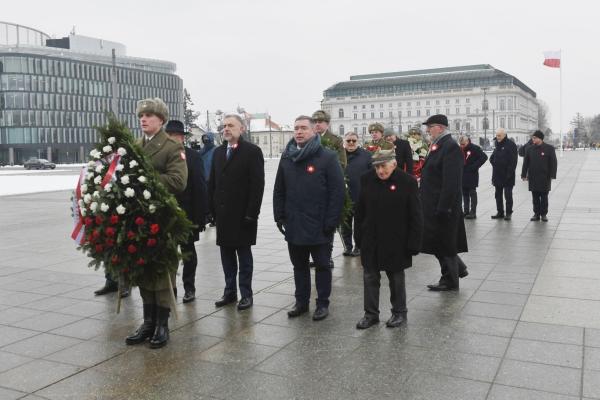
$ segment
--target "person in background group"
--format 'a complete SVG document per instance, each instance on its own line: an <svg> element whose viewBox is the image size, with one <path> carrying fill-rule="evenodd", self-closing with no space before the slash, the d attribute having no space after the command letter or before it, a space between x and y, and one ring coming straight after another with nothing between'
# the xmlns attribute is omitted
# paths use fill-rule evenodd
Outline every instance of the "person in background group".
<svg viewBox="0 0 600 400"><path fill-rule="evenodd" d="M466 136L460 136L459 141L464 160L462 183L463 207L465 219L475 219L477 206L477 189L479 181L479 170L488 158L480 147L472 143L470 139Z"/></svg>
<svg viewBox="0 0 600 400"><path fill-rule="evenodd" d="M418 127L414 127L409 129L408 137L407 140L411 149L412 153L413 167L413 174L417 179L419 181L421 177L421 171L426 157L429 150L429 147L426 141L424 141L422 137L421 131Z"/></svg>
<svg viewBox="0 0 600 400"><path fill-rule="evenodd" d="M364 143L364 148L372 154L381 149L385 150L389 150L394 149L393 143L386 141L383 135L385 130L384 126L380 123L373 123L368 126L368 131L373 139Z"/></svg>
<svg viewBox="0 0 600 400"><path fill-rule="evenodd" d="M396 160L398 168L407 173L411 175L415 174L414 173L413 168L413 159L412 150L408 141L404 140L400 138L390 129L386 129L384 132L384 136L385 140L394 145L395 155Z"/></svg>
<svg viewBox="0 0 600 400"><path fill-rule="evenodd" d="M522 168L521 177L524 181L528 181L529 190L532 194L534 216L529 220L534 221L548 221L547 217L548 209L548 194L551 189L551 183L552 179L556 179L557 169L557 160L554 147L548 144L544 143L544 135L540 130L536 130L532 136L532 145L528 147L525 154Z"/></svg>
<svg viewBox="0 0 600 400"><path fill-rule="evenodd" d="M457 253L468 252L466 234L462 210L462 176L464 161L460 148L447 131L448 121L445 115L438 114L430 117L424 123L432 139L430 150L423 167L420 187L421 201L423 206L424 224L423 242L421 252L434 255L438 259L441 269L441 277L437 284L428 285L429 289L433 291L459 290L459 279L468 275L467 268Z"/></svg>
<svg viewBox="0 0 600 400"><path fill-rule="evenodd" d="M236 285L239 260L239 286L241 298L237 306L238 311L250 308L253 304L252 280L253 268L253 259L251 246L256 244L257 226L264 190L264 159L260 147L243 139L242 135L246 130L244 122L237 114L226 115L223 121L223 135L224 143L214 151L211 173L209 181L209 207L216 222L216 243L220 248L221 258L225 279L225 287L223 297L214 304L220 307L237 302L237 289Z"/></svg>
<svg viewBox="0 0 600 400"><path fill-rule="evenodd" d="M213 154L215 149L214 138L214 134L210 132L201 135L201 140L203 144L200 154L203 164L204 177L206 182L208 182L210 175L212 164ZM210 213L207 217L207 221L211 227L214 227L214 218Z"/></svg>
<svg viewBox="0 0 600 400"><path fill-rule="evenodd" d="M322 147L320 141L321 137L315 133L315 123L311 117L302 115L296 118L294 125L294 137L287 145L282 155L277 171L273 193L273 202L274 218L278 228L285 237L294 273L295 293L296 302L293 309L288 312L290 319L308 312L311 288L311 277L309 263L309 255L314 259L317 296L316 303L317 307L313 315L313 320L317 321L326 318L329 314L329 300L332 284L332 269L329 263L331 254L330 245L333 240L333 235L340 220L343 206L345 186L344 177L337 155L331 150Z"/></svg>
<svg viewBox="0 0 600 400"><path fill-rule="evenodd" d="M195 276L198 259L195 247L195 242L199 240L199 234L205 230L206 216L208 212L207 201L207 189L204 172L202 159L198 152L184 145L185 151L185 156L188 172L188 176L186 188L184 191L176 196L179 206L184 210L188 219L196 226L193 230L187 242L181 244L181 250L188 258L184 260L182 278L185 292L183 298L183 302L187 303L195 300ZM184 124L178 120L169 120L164 130L170 135L170 137L183 144L186 136L191 134L185 131ZM176 287L174 287L176 297Z"/></svg>
<svg viewBox="0 0 600 400"><path fill-rule="evenodd" d="M490 218L497 219L511 220L513 209L513 188L515 184L515 172L518 160L518 152L515 143L507 137L505 130L502 127L496 130L495 144L495 148L490 158L490 162L493 168L492 175L492 183L495 188L495 194L497 213ZM505 213L503 195L506 202L506 211Z"/></svg>
<svg viewBox="0 0 600 400"><path fill-rule="evenodd" d="M160 181L174 196L184 191L187 184L188 173L185 152L183 145L168 136L163 127L168 118L168 109L165 103L159 98L140 100L137 106L136 113L139 119L143 136L138 143L149 158L152 165L156 171ZM167 344L169 337L168 318L169 320L172 293L175 275L167 276L163 279L157 279L152 273L152 267L150 263L146 268L144 276L138 287L143 303L143 314L144 322L135 333L126 338L126 345L133 345L142 343L150 337L150 348L160 348ZM179 262L175 258L174 263Z"/></svg>
<svg viewBox="0 0 600 400"><path fill-rule="evenodd" d="M350 196L353 203L353 211L341 225L341 230L344 246L343 256L360 256L360 251L358 245L353 246L353 226L354 228L354 238L356 238L357 225L353 223L355 219L355 209L360 191L360 180L363 175L371 170L371 154L359 146L357 133L350 132L345 135L344 142L348 163L345 171L347 179L347 183Z"/></svg>
<svg viewBox="0 0 600 400"><path fill-rule="evenodd" d="M373 154L372 163L375 168L361 177L361 189L356 209L357 238L361 248L361 259L363 267L364 293L364 316L356 325L357 329L365 329L379 322L379 295L381 271L385 271L389 281L391 309L391 316L386 323L386 327L397 327L406 321L407 315L405 278L404 269L412 267L412 256L418 254L420 248L423 229L423 220L422 209L416 180L397 167L393 150L379 150Z"/></svg>

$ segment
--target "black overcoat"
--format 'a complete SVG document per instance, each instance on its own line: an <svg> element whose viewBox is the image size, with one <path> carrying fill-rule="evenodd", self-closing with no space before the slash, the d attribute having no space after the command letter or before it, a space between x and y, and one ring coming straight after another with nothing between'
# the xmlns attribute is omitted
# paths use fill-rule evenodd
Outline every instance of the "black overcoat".
<svg viewBox="0 0 600 400"><path fill-rule="evenodd" d="M346 151L347 160L347 164L345 172L347 178L349 193L354 206L357 203L360 189L360 180L363 175L372 169L371 162L372 157L371 153L360 147L353 152Z"/></svg>
<svg viewBox="0 0 600 400"><path fill-rule="evenodd" d="M540 145L532 145L528 147L525 154L522 168L521 177L527 177L528 181L529 191L542 192L549 192L551 189L551 180L556 179L557 169L557 161L555 149L552 145L544 143Z"/></svg>
<svg viewBox="0 0 600 400"><path fill-rule="evenodd" d="M479 179L479 169L486 161L488 157L480 147L472 143L470 143L462 149L463 152L464 162L462 184L463 189L464 188L472 189L478 187Z"/></svg>
<svg viewBox="0 0 600 400"><path fill-rule="evenodd" d="M495 148L490 158L490 162L493 168L492 175L492 183L494 186L509 187L513 187L515 184L515 172L518 160L518 151L515 143L506 136L503 140L499 142L495 139Z"/></svg>
<svg viewBox="0 0 600 400"><path fill-rule="evenodd" d="M325 231L334 232L340 221L345 195L345 184L342 169L336 153L319 145L307 157L295 162L290 157L282 156L278 167L273 194L273 208L275 221L285 220L285 238L287 242L296 245L316 245L332 242L331 234L326 236Z"/></svg>
<svg viewBox="0 0 600 400"><path fill-rule="evenodd" d="M462 211L462 174L464 161L460 148L450 135L446 135L436 143L431 145L423 167L420 185L421 201L423 206L424 224L424 231L421 252L434 255L451 256L468 251L466 235Z"/></svg>
<svg viewBox="0 0 600 400"><path fill-rule="evenodd" d="M257 228L257 222L262 202L264 187L264 158L260 148L240 137L237 147L233 150L229 160L226 160L227 142L216 148L213 155L212 166L209 181L209 202L210 210L216 221L217 235L216 243L220 246L237 247L252 245L256 244ZM245 216L254 219L254 223L245 223Z"/></svg>
<svg viewBox="0 0 600 400"><path fill-rule="evenodd" d="M407 140L399 139L399 138L394 141L396 161L397 161L398 167L400 169L411 175L415 174L414 173L413 168L413 153L409 143Z"/></svg>
<svg viewBox="0 0 600 400"><path fill-rule="evenodd" d="M198 152L188 147L185 147L186 162L188 170L188 175L186 189L181 193L176 196L179 205L185 212L188 218L193 224L197 226L193 231L193 235L194 241L199 240L199 232L204 229L208 207L207 202L208 198L202 158Z"/></svg>
<svg viewBox="0 0 600 400"><path fill-rule="evenodd" d="M420 251L423 228L423 217L421 203L419 197L417 180L397 168L385 182L379 178L373 169L361 178L361 189L358 202L356 206L356 233L357 245L361 250L361 260L364 268L392 271L399 271L412 266L412 255L416 255Z"/></svg>

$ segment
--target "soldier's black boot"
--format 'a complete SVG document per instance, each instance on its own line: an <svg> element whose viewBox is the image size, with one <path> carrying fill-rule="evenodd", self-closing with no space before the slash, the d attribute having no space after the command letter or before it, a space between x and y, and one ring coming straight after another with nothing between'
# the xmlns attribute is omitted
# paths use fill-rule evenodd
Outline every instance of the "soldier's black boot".
<svg viewBox="0 0 600 400"><path fill-rule="evenodd" d="M156 304L143 304L143 311L144 321L135 333L131 335L126 338L126 345L132 345L139 344L145 342L146 339L151 338L154 333L155 329L156 319Z"/></svg>
<svg viewBox="0 0 600 400"><path fill-rule="evenodd" d="M155 329L152 337L150 341L150 348L154 349L164 347L167 343L169 339L169 332L168 321L170 312L170 308L168 308L157 306L157 320Z"/></svg>

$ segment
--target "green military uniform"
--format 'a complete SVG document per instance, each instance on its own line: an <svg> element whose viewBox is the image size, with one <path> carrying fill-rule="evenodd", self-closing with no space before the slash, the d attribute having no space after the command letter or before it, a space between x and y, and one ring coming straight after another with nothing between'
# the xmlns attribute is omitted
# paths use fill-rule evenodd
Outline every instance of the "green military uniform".
<svg viewBox="0 0 600 400"><path fill-rule="evenodd" d="M364 143L364 148L372 154L373 154L379 150L394 150L394 144L387 142L383 137L377 140L371 140ZM384 127L381 123L373 123L369 125L368 129L369 133L376 131L381 132L382 136L385 131Z"/></svg>
<svg viewBox="0 0 600 400"><path fill-rule="evenodd" d="M345 170L347 163L347 159L346 152L343 146L343 139L340 137L334 134L328 129L321 135L321 142L323 146L337 152L339 161L341 165L343 170ZM319 111L314 112L312 116L313 120L318 121L326 121L329 125L330 117L328 113L322 110L317 110Z"/></svg>

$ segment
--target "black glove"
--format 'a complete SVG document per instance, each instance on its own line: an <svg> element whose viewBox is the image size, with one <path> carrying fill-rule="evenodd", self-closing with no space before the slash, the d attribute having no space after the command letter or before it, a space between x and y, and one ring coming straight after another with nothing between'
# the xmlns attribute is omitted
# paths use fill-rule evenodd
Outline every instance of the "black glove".
<svg viewBox="0 0 600 400"><path fill-rule="evenodd" d="M281 233L285 235L285 231L284 224L285 226L285 221L284 219L280 219L280 220L276 222L276 225L278 229Z"/></svg>
<svg viewBox="0 0 600 400"><path fill-rule="evenodd" d="M200 232L204 232L206 228L205 225L206 225L206 221L200 221L200 224L199 222L197 230Z"/></svg>
<svg viewBox="0 0 600 400"><path fill-rule="evenodd" d="M206 218L206 222L209 224L213 224L215 223L215 219L211 213L210 213L208 214L207 214Z"/></svg>
<svg viewBox="0 0 600 400"><path fill-rule="evenodd" d="M246 226L250 227L255 225L257 222L258 221L254 218L249 216L245 216L243 220L243 225Z"/></svg>
<svg viewBox="0 0 600 400"><path fill-rule="evenodd" d="M336 228L334 227L326 227L323 230L323 234L324 232L325 236L329 236L333 234L335 232Z"/></svg>

